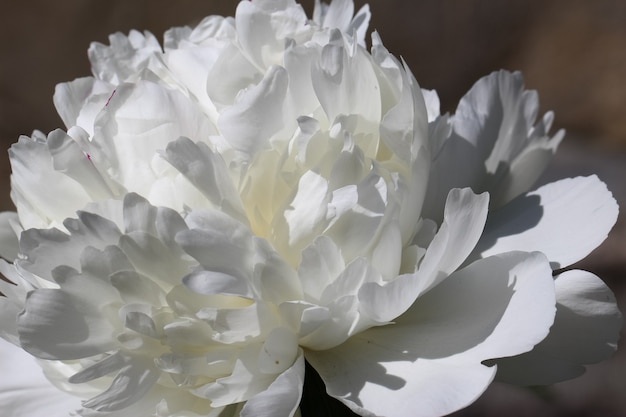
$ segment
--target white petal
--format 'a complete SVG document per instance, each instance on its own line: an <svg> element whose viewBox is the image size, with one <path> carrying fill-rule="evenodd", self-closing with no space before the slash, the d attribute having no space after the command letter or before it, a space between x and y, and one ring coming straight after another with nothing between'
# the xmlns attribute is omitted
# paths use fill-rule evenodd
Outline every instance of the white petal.
<svg viewBox="0 0 626 417"><path fill-rule="evenodd" d="M382 285L378 283L366 283L358 293L365 312L375 320L382 323L390 321L407 310L419 295L434 287L457 269L471 252L479 238L487 216L488 200L488 194L476 195L469 189L454 189L449 194L441 227L430 244L418 269L415 273L403 274Z"/></svg>
<svg viewBox="0 0 626 417"><path fill-rule="evenodd" d="M371 17L371 13L368 4L365 4L358 10L351 22L350 25L346 31L346 33L352 33L353 29L355 32L356 38L358 42L361 46L365 47L365 36L368 29Z"/></svg>
<svg viewBox="0 0 626 417"><path fill-rule="evenodd" d="M151 186L157 176L152 167L152 161L157 151L165 149L168 143L183 135L197 141L208 141L210 136L215 133L215 128L195 103L178 91L169 89L149 81L141 81L135 84L124 84L118 87L106 106L97 118L94 135L96 139L93 143L100 149L93 149L91 157L94 162L107 166L111 177L129 190L148 196Z"/></svg>
<svg viewBox="0 0 626 417"><path fill-rule="evenodd" d="M332 29L336 28L345 32L352 20L354 13L354 3L350 0L333 0L325 10L322 22L318 22L323 26Z"/></svg>
<svg viewBox="0 0 626 417"><path fill-rule="evenodd" d="M284 101L287 91L289 76L283 67L273 66L268 71L262 81L257 85L242 93L235 104L222 112L218 121L218 128L226 140L234 149L240 153L245 161L249 161L260 150L267 146L270 137L284 127Z"/></svg>
<svg viewBox="0 0 626 417"><path fill-rule="evenodd" d="M248 341L257 337L262 333L265 317L268 313L265 305L261 303L255 303L242 308L211 308L207 307L202 309L196 314L199 319L206 321L217 334L213 337L218 341L226 344ZM259 357L255 358L255 364Z"/></svg>
<svg viewBox="0 0 626 417"><path fill-rule="evenodd" d="M203 193L215 207L236 218L245 223L246 219L239 195L229 174L223 158L218 154L213 152L209 147L202 143L197 144L189 139L182 137L168 144L165 154L165 159L169 162Z"/></svg>
<svg viewBox="0 0 626 417"><path fill-rule="evenodd" d="M252 298L253 295L248 286L246 280L227 274L221 272L201 270L191 273L183 278L183 283L192 291L199 294L208 295L224 294L227 295L236 295L244 297Z"/></svg>
<svg viewBox="0 0 626 417"><path fill-rule="evenodd" d="M261 373L258 367L259 345L249 344L240 352L231 375L219 378L214 382L198 388L193 391L196 395L211 399L213 407L219 407L240 402L245 401L266 390L274 381L277 375Z"/></svg>
<svg viewBox="0 0 626 417"><path fill-rule="evenodd" d="M114 379L110 387L101 394L85 402L83 406L99 411L116 411L121 410L135 403L149 391L157 380L160 375L160 371L156 369L153 365L143 364L137 360L132 362L120 371Z"/></svg>
<svg viewBox="0 0 626 417"><path fill-rule="evenodd" d="M76 272L68 268L57 268L53 274L63 289L38 289L28 294L24 311L18 319L18 329L22 346L31 353L41 358L62 360L83 358L105 352L117 346L114 336L116 330L103 313L117 298L109 284Z"/></svg>
<svg viewBox="0 0 626 417"><path fill-rule="evenodd" d="M396 223L392 223L383 227L378 241L373 249L369 261L373 268L379 272L385 281L390 280L396 277L400 270L403 249L402 244L402 238L400 229Z"/></svg>
<svg viewBox="0 0 626 417"><path fill-rule="evenodd" d="M448 190L457 187L470 187L477 192L489 191L493 208L506 203L529 188L538 179L550 160L564 133L559 131L552 139L546 134L550 126L551 117L549 113L534 127L539 105L536 92L525 90L522 75L518 72L512 73L502 70L481 78L460 101L455 115L450 119L454 130L449 137L438 140L439 144L433 151L433 159L425 214L435 220Z"/></svg>
<svg viewBox="0 0 626 417"><path fill-rule="evenodd" d="M118 353L111 355L100 361L90 366L83 369L79 372L71 376L68 381L73 384L85 383L97 378L107 375L122 368L128 364L128 360L129 358L122 355L118 352Z"/></svg>
<svg viewBox="0 0 626 417"><path fill-rule="evenodd" d="M13 302L6 296L0 296L0 321L2 324L2 328L0 328L0 337L9 341L19 346L19 339L17 327L17 320L19 315L23 309L18 303ZM4 282L0 279L0 284L4 284ZM0 285L1 289L4 285Z"/></svg>
<svg viewBox="0 0 626 417"><path fill-rule="evenodd" d="M244 90L250 86L258 84L262 79L263 75L242 53L238 45L234 43L230 43L222 49L215 63L205 79L207 93L213 103L223 106L232 105L235 101L240 91ZM219 82L212 82L206 83L206 80L219 80Z"/></svg>
<svg viewBox="0 0 626 417"><path fill-rule="evenodd" d="M290 204L284 211L284 220L286 223L287 229L285 233L288 240L287 245L291 247L296 246L302 246L302 241L309 243L311 236L320 234L326 224L327 205L330 201L330 197L328 187L328 181L320 175L312 171L307 171L301 177L297 186L297 191Z"/></svg>
<svg viewBox="0 0 626 417"><path fill-rule="evenodd" d="M93 127L96 116L105 105L113 90L114 86L106 82L90 77L84 77L70 82L58 84L55 89L53 100L57 111L64 123L67 129L69 129L74 126L80 126L91 135L93 135Z"/></svg>
<svg viewBox="0 0 626 417"><path fill-rule="evenodd" d="M112 415L119 417L154 416L163 417L177 416L192 417L219 417L222 410L211 408L208 401L203 401L192 395L181 391L178 387L174 388L166 388L155 384L151 389L135 402L122 409L111 412L97 411L85 408L80 411L80 415L84 417L107 417Z"/></svg>
<svg viewBox="0 0 626 417"><path fill-rule="evenodd" d="M498 367L498 379L509 382L527 385L552 384L578 375L584 371L583 365L595 363L607 358L615 352L620 334L622 320L614 296L609 288L596 276L588 272L579 270L571 270L560 274L555 281L557 304L555 321L547 338L534 348L531 352L515 357L497 361Z"/></svg>
<svg viewBox="0 0 626 417"><path fill-rule="evenodd" d="M394 154L403 160L412 161L416 159L418 154L424 146L428 145L428 112L424 96L415 79L405 63L403 71L401 64L383 46L378 36L375 32L372 37L373 45L372 53L373 57L379 64L388 77L388 82L397 77L399 85L388 87L393 91L386 94L399 96L391 99L394 106L383 115L380 125L381 138ZM421 162L428 168L429 164L425 162ZM381 81L381 89L385 86Z"/></svg>
<svg viewBox="0 0 626 417"><path fill-rule="evenodd" d="M275 381L269 386L267 390L256 395L249 399L241 412L241 417L267 417L282 416L289 417L293 416L300 402L304 380L304 355L299 348L299 355L291 367L277 377Z"/></svg>
<svg viewBox="0 0 626 417"><path fill-rule="evenodd" d="M443 222L433 240L428 247L420 268L420 273L434 273L433 281L429 286L435 285L461 265L474 248L482 233L487 217L487 211L489 196L485 193L478 195L474 194L470 189L452 189L449 194L445 206Z"/></svg>
<svg viewBox="0 0 626 417"><path fill-rule="evenodd" d="M279 309L282 317L298 335L300 337L306 337L321 326L331 317L328 309L320 306L302 301L288 301L280 304Z"/></svg>
<svg viewBox="0 0 626 417"><path fill-rule="evenodd" d="M484 171L484 167L473 144L457 135L453 134L447 138L438 152L434 153L429 176L428 190L424 199L423 216L439 222L445 205L446 197L451 189L473 185L479 183Z"/></svg>
<svg viewBox="0 0 626 417"><path fill-rule="evenodd" d="M260 371L269 374L278 374L284 372L292 366L301 352L298 346L298 341L296 336L291 330L284 327L278 327L270 331L266 337L260 352L258 361Z"/></svg>
<svg viewBox="0 0 626 417"><path fill-rule="evenodd" d="M0 379L0 402L3 414L12 417L31 417L36 416L59 417L67 417L77 410L81 408L80 399L59 390L50 383L44 376L41 368L33 357L20 348L0 339L0 365L3 375Z"/></svg>
<svg viewBox="0 0 626 417"><path fill-rule="evenodd" d="M247 227L228 216L217 211L202 213L193 211L186 219L190 226L190 230L183 230L176 235L176 241L187 253L193 257L206 269L212 271L217 271L240 278L250 278L255 264L253 245L253 236ZM203 222L197 224L198 228L194 228L194 222Z"/></svg>
<svg viewBox="0 0 626 417"><path fill-rule="evenodd" d="M7 211L5 212L0 212L0 256L9 261L15 260L19 251L18 231L20 227L17 213Z"/></svg>
<svg viewBox="0 0 626 417"><path fill-rule="evenodd" d="M370 329L351 338L341 346L324 352L307 351L307 357L326 383L328 392L359 413L393 416L437 416L449 413L474 401L487 386L495 373L495 367L489 368L480 363L486 359L517 354L528 351L546 335L554 317L554 294L551 270L546 259L540 254L527 254L518 252L481 260L454 274L417 300L414 306L394 324Z"/></svg>
<svg viewBox="0 0 626 417"><path fill-rule="evenodd" d="M0 259L0 274L3 276L0 280L0 292L5 296L0 296L0 322L2 325L0 328L0 338L3 338L19 346L19 339L17 327L17 320L19 315L23 310L27 294L34 289L32 285L23 278L14 265Z"/></svg>
<svg viewBox="0 0 626 417"><path fill-rule="evenodd" d="M147 233L137 232L133 232L121 237L118 246L126 256L136 271L146 276L166 288L179 284L182 277L186 274L191 263L181 258L182 250L171 249L164 245L162 241Z"/></svg>
<svg viewBox="0 0 626 417"><path fill-rule="evenodd" d="M402 235L402 242L406 245L415 234L421 218L423 216L422 209L427 188L427 182L429 166L427 150L423 147L418 150L418 154L412 164L410 176L405 177L400 180L398 185L399 191L404 198L400 205L400 227Z"/></svg>
<svg viewBox="0 0 626 417"><path fill-rule="evenodd" d="M159 305L164 304L165 298L165 294L162 288L154 281L134 271L121 271L109 276L111 284L119 291L121 299L128 303L142 303L154 305Z"/></svg>
<svg viewBox="0 0 626 417"><path fill-rule="evenodd" d="M262 299L267 302L278 304L287 300L301 300L303 297L302 288L296 272L290 265L288 265L281 255L277 253L273 247L267 240L260 238L254 238L258 260L255 266L255 287L259 288Z"/></svg>
<svg viewBox="0 0 626 417"><path fill-rule="evenodd" d="M235 38L234 21L233 17L225 17L214 15L203 18L198 25L193 28L187 26L181 27L174 27L166 31L164 35L164 48L166 53L172 50L187 48L192 49L197 46L208 44L211 46L216 39L231 38Z"/></svg>
<svg viewBox="0 0 626 417"><path fill-rule="evenodd" d="M615 351L619 337L621 322L621 314L616 303L615 296L602 280L593 274L582 270L571 270L556 276L555 285L557 300L557 317L548 337L540 346L544 348L559 352L565 359L587 363L594 363L604 359ZM561 349L565 344L569 349Z"/></svg>
<svg viewBox="0 0 626 417"><path fill-rule="evenodd" d="M355 295L345 295L337 298L325 306L327 311L318 311L321 317L315 317L318 319L328 318L311 333L300 339L300 345L304 347L316 350L325 350L339 345L345 341L352 333L351 331L355 328L358 323L359 317L359 301ZM371 322L366 323L371 325Z"/></svg>
<svg viewBox="0 0 626 417"><path fill-rule="evenodd" d="M289 75L289 89L288 94L293 104L294 108L298 109L298 116L311 114L320 106L314 91L311 78L311 69L314 63L318 58L319 52L317 48L303 45L297 45L293 42L289 42L285 51L284 60L284 66Z"/></svg>
<svg viewBox="0 0 626 417"><path fill-rule="evenodd" d="M83 275L87 276L86 281L82 286L87 287L91 285L98 287L103 286L97 290L102 291L101 297L107 296L112 299L117 298L117 292L112 290L108 277L118 272L125 270L133 269L128 259L122 251L116 246L108 246L103 250L96 249L92 247L86 247L81 254L80 259L81 270ZM60 266L52 270L52 275L54 280L62 285L66 282L68 276L73 276L73 270L65 266ZM73 288L68 287L68 290L75 291ZM76 285L75 281L70 283Z"/></svg>
<svg viewBox="0 0 626 417"><path fill-rule="evenodd" d="M541 251L547 256L555 268L567 266L583 258L602 243L617 219L618 207L614 199L604 183L594 176L561 180L544 186L536 190L518 198L490 215L483 235L475 253L484 256L513 250L532 251Z"/></svg>
<svg viewBox="0 0 626 417"><path fill-rule="evenodd" d="M372 249L371 245L375 243L386 220L390 218L395 207L388 202L388 191L386 181L373 169L365 178L355 185L347 185L333 192L328 211L330 222L324 234L332 238L341 249L341 253L346 263L350 261Z"/></svg>
<svg viewBox="0 0 626 417"><path fill-rule="evenodd" d="M475 401L484 391L491 382L495 373L495 367L490 368L477 363L440 359L414 359L405 355L400 351L391 351L377 346L375 341L351 339L342 345L329 351L306 351L306 357L323 379L328 393L342 402L358 415L369 417L383 416L390 417L437 417L451 413Z"/></svg>
<svg viewBox="0 0 626 417"><path fill-rule="evenodd" d="M336 32L332 32L330 42L322 48L320 60L313 67L311 73L314 90L330 122L334 121L339 115L357 115L366 123L373 123L377 126L381 118L380 86L369 57L362 49L358 48L354 51L349 51L351 45L346 45L342 36Z"/></svg>
<svg viewBox="0 0 626 417"><path fill-rule="evenodd" d="M319 302L323 289L332 281L344 270L345 265L338 246L328 236L320 236L302 252L302 259L298 268L299 277L307 300Z"/></svg>
<svg viewBox="0 0 626 417"><path fill-rule="evenodd" d="M115 197L114 193L91 160L89 154L81 148L77 142L71 137L59 128L48 135L47 143L54 169L64 174L80 183L94 201L109 199ZM82 207L78 206L77 209Z"/></svg>
<svg viewBox="0 0 626 417"><path fill-rule="evenodd" d="M296 38L299 32L304 32L308 31L306 14L300 5L293 1L280 0L269 2L240 2L236 8L235 25L237 32L237 38L244 52L257 67L265 69L271 65L280 63L281 54L284 50L285 40L289 38Z"/></svg>
<svg viewBox="0 0 626 417"><path fill-rule="evenodd" d="M71 236L56 229L29 229L22 233L20 241L20 248L25 257L16 260L16 266L46 280L52 281L52 271L60 264L76 269L80 269L83 250L88 247L92 250L102 250L109 245L117 242L121 234L114 223L94 214L81 212L80 219L66 219L64 225L71 232Z"/></svg>
<svg viewBox="0 0 626 417"><path fill-rule="evenodd" d="M128 36L118 32L109 36L110 47L97 42L92 43L88 51L89 58L92 65L92 71L97 78L116 84L122 83L128 81L135 81L138 76L146 66L151 55L161 52L161 48L156 38L150 33L146 31L143 34L133 29Z"/></svg>
<svg viewBox="0 0 626 417"><path fill-rule="evenodd" d="M52 220L60 224L66 217L73 217L76 211L92 200L90 196L80 184L73 179L56 170L53 166L52 159L46 143L42 141L22 136L17 143L12 145L9 151L9 155L13 174L11 177L12 197L17 207L21 223L25 229L32 227L49 227Z"/></svg>

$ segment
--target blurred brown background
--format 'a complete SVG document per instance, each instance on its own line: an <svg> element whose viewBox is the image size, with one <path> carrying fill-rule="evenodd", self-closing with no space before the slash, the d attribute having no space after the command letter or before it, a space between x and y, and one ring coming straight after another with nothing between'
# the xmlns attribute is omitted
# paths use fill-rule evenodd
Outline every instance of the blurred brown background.
<svg viewBox="0 0 626 417"><path fill-rule="evenodd" d="M438 90L444 111L453 111L459 98L481 76L498 69L523 70L528 88L539 90L543 111L551 109L556 112L555 128L566 127L568 136L543 182L569 176L597 173L609 186L622 206L626 206L626 86L626 0L370 0L373 17L370 27L378 31L389 51L405 58L422 87ZM118 30L127 33L132 28L151 31L160 39L166 28L195 23L208 14L232 15L237 4L232 0L66 0L55 2L44 0L22 0L3 4L0 20L0 137L4 150L22 134L30 134L34 128L46 132L61 125L52 105L54 84L90 74L86 51L90 41L107 42L107 35ZM477 403L457 416L626 416L626 348L621 348L611 361L593 367L581 378L537 392L495 385ZM622 310L626 310L626 221L622 215L606 243L581 264L604 278L617 294ZM0 163L0 209L10 209L8 182L10 169L4 153ZM310 15L313 0L303 2Z"/></svg>

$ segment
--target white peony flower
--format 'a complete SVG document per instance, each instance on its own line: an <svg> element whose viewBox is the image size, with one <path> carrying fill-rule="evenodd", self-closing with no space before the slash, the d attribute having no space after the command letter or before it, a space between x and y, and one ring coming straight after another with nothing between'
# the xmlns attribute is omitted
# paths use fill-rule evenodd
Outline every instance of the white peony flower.
<svg viewBox="0 0 626 417"><path fill-rule="evenodd" d="M173 28L165 34L163 50L150 33L112 34L109 46L94 43L89 51L94 76L59 85L53 100L67 129L23 137L10 149L12 196L18 212L1 214L0 243L0 270L12 283L0 282L0 336L37 358L48 379L59 389L84 400L82 406L58 393L59 416L75 410L81 416L292 416L297 413L305 384L305 360L320 374L328 393L361 416L438 416L472 403L495 377L521 383L548 382L577 375L582 365L603 359L614 350L621 319L611 292L594 274L573 270L553 277L553 270L572 264L600 244L616 220L617 204L597 177L568 179L528 192L557 147L563 133L550 138L551 113L536 123L537 94L524 90L520 75L500 71L480 80L462 100L454 116L440 115L437 93L421 90L409 70L386 50L375 32L370 53L364 41L370 14L367 5L355 13L351 0L317 3L312 21L293 0L241 1L234 19L210 16L194 28ZM13 417L28 414L22 400L14 398L5 408ZM0 388L5 397L18 386L7 380ZM592 339L578 335L593 329Z"/></svg>

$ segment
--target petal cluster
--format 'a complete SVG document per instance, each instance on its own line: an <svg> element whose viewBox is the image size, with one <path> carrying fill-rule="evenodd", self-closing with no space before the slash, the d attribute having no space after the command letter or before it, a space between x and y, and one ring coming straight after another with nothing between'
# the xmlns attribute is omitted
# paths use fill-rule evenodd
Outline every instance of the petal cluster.
<svg viewBox="0 0 626 417"><path fill-rule="evenodd" d="M369 51L364 47L370 8L355 10L351 0L335 0L329 5L317 3L311 20L294 0L241 1L233 19L210 15L195 27L176 27L165 33L162 47L151 33L113 34L108 45L94 43L88 50L94 76L58 85L53 100L66 128L22 137L10 149L12 197L18 212L0 215L0 270L12 283L0 281L0 336L39 359L47 377L62 390L85 399L77 413L83 416L294 416L300 403L307 360L323 379L328 393L362 416L438 416L462 408L477 398L494 378L524 383L550 382L578 374L583 365L606 357L615 347L620 318L612 293L594 274L573 270L553 277L553 270L571 265L600 244L616 220L617 207L608 189L595 177L568 179L529 191L549 161L564 133L550 136L551 112L537 122L537 93L525 90L520 74L501 71L479 80L461 101L454 115L440 114L437 93L421 89L405 64L390 54L374 32ZM593 339L572 335L570 328L594 329Z"/></svg>

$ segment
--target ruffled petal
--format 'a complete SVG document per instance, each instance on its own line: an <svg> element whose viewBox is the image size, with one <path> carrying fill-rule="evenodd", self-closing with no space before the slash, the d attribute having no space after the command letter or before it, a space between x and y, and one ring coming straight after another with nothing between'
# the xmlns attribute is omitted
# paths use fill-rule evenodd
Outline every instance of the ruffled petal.
<svg viewBox="0 0 626 417"><path fill-rule="evenodd" d="M81 213L81 221L74 219L67 219L64 223L67 229L71 232L71 236L56 229L30 229L22 233L20 241L20 250L25 255L16 261L16 266L21 270L25 270L41 279L53 281L52 271L60 264L76 269L80 267L83 249L87 247L102 250L108 245L118 240L121 234L115 223L91 213ZM123 267L124 263L118 260L119 267Z"/></svg>
<svg viewBox="0 0 626 417"><path fill-rule="evenodd" d="M12 197L17 209L21 224L26 229L33 227L48 228L52 224L59 225L65 218L74 216L77 209L84 207L92 199L84 188L78 182L55 169L45 139L34 135L32 139L23 135L17 143L12 145L9 151L9 156L13 173L11 177ZM31 169L34 165L38 169Z"/></svg>
<svg viewBox="0 0 626 417"><path fill-rule="evenodd" d="M153 160L159 157L156 152L165 149L168 143L182 136L189 137L196 141L210 142L210 135L215 134L215 128L207 117L198 107L179 91L168 89L155 83L144 81L140 81L135 84L123 84L118 87L95 122L94 148L90 157L95 164L106 167L110 177L123 185L130 191L134 191L149 197L152 185L158 177Z"/></svg>
<svg viewBox="0 0 626 417"><path fill-rule="evenodd" d="M476 195L469 189L460 190L456 188L449 193L442 225L430 244L419 267L415 272L401 275L383 284L373 282L363 285L359 292L359 298L363 307L363 311L375 320L382 323L391 321L408 309L419 296L434 287L457 269L471 252L479 238L487 217L488 199L488 194Z"/></svg>
<svg viewBox="0 0 626 417"><path fill-rule="evenodd" d="M250 161L258 151L268 146L269 141L272 135L284 128L284 101L287 91L289 76L283 67L273 66L268 71L263 79L258 85L243 91L234 105L224 110L220 115L218 126L221 133L232 148L240 154L243 161Z"/></svg>
<svg viewBox="0 0 626 417"><path fill-rule="evenodd" d="M112 84L90 77L83 77L70 82L58 84L55 89L53 100L57 111L64 123L67 129L69 129L74 126L79 126L91 135L93 135L94 122L97 115L105 106L114 89Z"/></svg>
<svg viewBox="0 0 626 417"><path fill-rule="evenodd" d="M115 197L115 188L110 186L107 181L92 162L91 157L87 150L83 150L75 140L69 135L57 128L48 135L47 143L54 169L79 183L90 196L93 201L99 201Z"/></svg>
<svg viewBox="0 0 626 417"><path fill-rule="evenodd" d="M274 64L280 65L286 39L295 39L300 38L305 34L309 33L310 27L307 23L307 17L301 5L297 4L292 0L276 0L268 2L240 2L237 7L235 17L235 24L238 40L245 54L257 67L264 70Z"/></svg>
<svg viewBox="0 0 626 417"><path fill-rule="evenodd" d="M547 385L577 376L584 372L584 365L598 362L608 357L616 350L621 328L621 314L618 309L613 293L598 277L591 273L580 270L572 270L560 274L555 281L557 308L555 321L547 338L535 347L531 352L515 357L498 360L498 379L506 382L527 385Z"/></svg>
<svg viewBox="0 0 626 417"><path fill-rule="evenodd" d="M12 262L17 257L19 250L19 241L18 237L21 227L19 223L19 218L17 212L0 212L0 257Z"/></svg>
<svg viewBox="0 0 626 417"><path fill-rule="evenodd" d="M41 368L33 357L20 348L13 345L0 338L0 367L2 371L2 378L0 378L0 401L3 415L14 417L31 417L35 416L68 417L81 408L81 403L80 399L57 389L45 378Z"/></svg>
<svg viewBox="0 0 626 417"><path fill-rule="evenodd" d="M350 35L355 34L356 39L360 45L365 46L365 36L371 16L369 5L365 4L354 16L354 5L352 0L332 0L330 4L322 3L318 0L316 0L313 13L313 20L319 25L326 28L335 29L339 29L344 33Z"/></svg>
<svg viewBox="0 0 626 417"><path fill-rule="evenodd" d="M147 65L151 56L155 54L161 53L161 47L157 39L151 33L147 32L142 33L135 30L131 30L128 36L118 32L109 36L110 46L95 42L91 43L88 53L92 67L92 71L97 78L115 84L131 81L136 81L138 76Z"/></svg>
<svg viewBox="0 0 626 417"><path fill-rule="evenodd" d="M474 254L484 257L513 250L530 251L541 251L548 257L555 269L570 265L586 256L604 241L608 233L617 220L618 207L612 195L605 185L595 175L561 180L541 187L536 190L518 198L490 215L483 234Z"/></svg>
<svg viewBox="0 0 626 417"><path fill-rule="evenodd" d="M82 406L98 411L112 412L121 410L135 403L145 395L152 387L160 375L160 371L157 370L150 360L142 362L136 359L127 366L121 369L114 379L110 387L105 391L99 395L86 401Z"/></svg>
<svg viewBox="0 0 626 417"><path fill-rule="evenodd" d="M277 377L275 381L269 386L267 390L260 393L249 399L241 411L241 417L270 417L279 416L292 417L296 412L301 398L304 379L304 356L301 350L300 353L293 365Z"/></svg>
<svg viewBox="0 0 626 417"><path fill-rule="evenodd" d="M102 311L105 307L101 293L95 292L93 287L86 286L82 291L74 286L72 289L74 294L60 290L48 289L39 289L30 293L27 298L24 312L18 318L18 328L21 346L27 351L38 357L46 359L66 360L83 358L103 353L118 346L114 335L115 329L102 315Z"/></svg>
<svg viewBox="0 0 626 417"><path fill-rule="evenodd" d="M212 203L214 207L245 223L247 221L240 197L230 176L223 158L203 143L195 143L187 138L182 137L169 143L164 154L165 159L169 162L195 186Z"/></svg>
<svg viewBox="0 0 626 417"><path fill-rule="evenodd" d="M320 57L311 70L311 74L314 90L329 122L333 122L340 115L357 115L365 123L374 123L378 124L381 118L380 87L369 57L362 49L353 47L342 37L341 33L335 30L331 34L331 40L322 48Z"/></svg>
<svg viewBox="0 0 626 417"><path fill-rule="evenodd" d="M437 416L446 414L465 406L477 398L492 380L496 370L480 363L487 359L513 355L528 351L546 336L554 316L554 288L549 264L543 255L516 252L481 260L455 273L416 301L413 307L393 324L368 330L351 338L339 347L325 351L306 351L307 358L325 381L329 393L361 415L414 416Z"/></svg>
<svg viewBox="0 0 626 417"><path fill-rule="evenodd" d="M536 92L524 89L523 78L519 72L512 73L502 70L480 79L461 100L451 121L453 129L450 135L432 148L433 160L425 209L427 217L437 220L446 194L451 188L470 187L477 192L489 191L491 198L491 207L499 207L527 190L539 177L549 162L564 134L561 130L552 139L548 135L553 115L549 112L534 126L539 106Z"/></svg>

